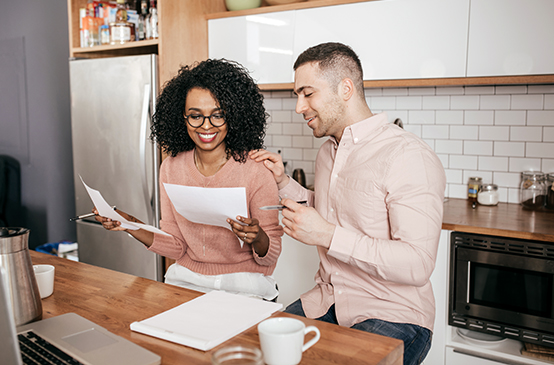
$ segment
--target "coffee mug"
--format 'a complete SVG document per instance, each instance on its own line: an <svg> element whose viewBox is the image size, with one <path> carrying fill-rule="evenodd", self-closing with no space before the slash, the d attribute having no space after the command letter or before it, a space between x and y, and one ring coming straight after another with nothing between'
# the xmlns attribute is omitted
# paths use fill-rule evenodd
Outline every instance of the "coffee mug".
<svg viewBox="0 0 554 365"><path fill-rule="evenodd" d="M258 325L258 330L264 361L267 365L294 365L299 363L302 357L302 353L315 344L320 339L320 332L317 327L313 326L306 327L302 321L293 318L283 317L271 318L264 321ZM315 336L310 340L304 344L305 335L310 332L314 332Z"/></svg>
<svg viewBox="0 0 554 365"><path fill-rule="evenodd" d="M33 267L41 298L45 298L49 296L53 293L54 283L54 279L55 267L52 265L42 264L40 265L33 265Z"/></svg>

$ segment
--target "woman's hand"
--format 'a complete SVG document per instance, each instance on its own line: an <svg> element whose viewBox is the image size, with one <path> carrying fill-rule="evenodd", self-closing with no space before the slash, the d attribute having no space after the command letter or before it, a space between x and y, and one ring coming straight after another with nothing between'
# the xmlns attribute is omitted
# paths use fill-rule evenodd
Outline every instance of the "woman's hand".
<svg viewBox="0 0 554 365"><path fill-rule="evenodd" d="M92 212L96 215L95 217L96 221L100 222L105 229L112 231L125 231L126 229L121 226L121 222L113 220L109 218L98 215L98 212L96 208L93 208ZM143 223L134 217L120 210L115 209L117 213L127 220L132 222Z"/></svg>
<svg viewBox="0 0 554 365"><path fill-rule="evenodd" d="M259 225L259 221L255 218L248 218L240 216L237 216L237 220L243 224L238 223L228 218L227 221L230 225L232 230L237 236L242 241L253 246L257 254L262 257L267 253L269 246L269 239L267 235Z"/></svg>

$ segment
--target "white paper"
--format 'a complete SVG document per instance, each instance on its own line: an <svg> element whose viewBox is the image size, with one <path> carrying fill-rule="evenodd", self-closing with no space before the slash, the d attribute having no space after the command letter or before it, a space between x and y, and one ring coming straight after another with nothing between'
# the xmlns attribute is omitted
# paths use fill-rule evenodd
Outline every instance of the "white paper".
<svg viewBox="0 0 554 365"><path fill-rule="evenodd" d="M260 322L282 308L282 304L251 298L241 295L228 293L220 291L212 291L179 306L139 322L133 322L130 326L131 330L205 351L209 350Z"/></svg>
<svg viewBox="0 0 554 365"><path fill-rule="evenodd" d="M178 213L191 222L223 227L232 230L229 224L226 220L230 218L236 221L236 216L248 217L248 213L245 188L243 187L229 188L208 188L194 187L164 183L165 190Z"/></svg>
<svg viewBox="0 0 554 365"><path fill-rule="evenodd" d="M111 205L106 202L101 193L97 190L91 188L86 184L80 175L81 180L87 191L95 207L98 211L99 215L113 220L121 222L121 227L128 229L135 230L142 229L156 233L160 233L165 235L169 235L169 234L153 226L140 223L132 222L128 221L114 210Z"/></svg>

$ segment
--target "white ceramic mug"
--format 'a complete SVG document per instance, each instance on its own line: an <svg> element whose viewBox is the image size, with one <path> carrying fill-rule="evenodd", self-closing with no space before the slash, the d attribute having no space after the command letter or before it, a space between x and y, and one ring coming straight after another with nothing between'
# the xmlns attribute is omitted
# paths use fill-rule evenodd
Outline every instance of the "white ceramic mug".
<svg viewBox="0 0 554 365"><path fill-rule="evenodd" d="M302 321L293 318L283 317L266 319L258 325L258 330L264 361L267 365L294 365L299 363L302 357L302 353L315 344L320 339L320 332L317 327L313 326L306 327ZM304 344L305 335L310 332L314 332L315 336L310 340Z"/></svg>
<svg viewBox="0 0 554 365"><path fill-rule="evenodd" d="M55 268L53 265L41 264L39 265L33 265L33 267L41 298L45 298L49 296L53 293L54 285L54 278Z"/></svg>

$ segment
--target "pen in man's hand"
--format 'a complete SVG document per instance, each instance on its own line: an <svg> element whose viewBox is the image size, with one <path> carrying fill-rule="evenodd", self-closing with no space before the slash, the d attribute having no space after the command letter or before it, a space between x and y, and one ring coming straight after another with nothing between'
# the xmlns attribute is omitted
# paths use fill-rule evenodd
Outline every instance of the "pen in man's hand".
<svg viewBox="0 0 554 365"><path fill-rule="evenodd" d="M83 219L88 218L96 215L92 212L87 214L77 216L77 217L70 218L70 221L74 221ZM116 210L116 206L111 207L115 210Z"/></svg>
<svg viewBox="0 0 554 365"><path fill-rule="evenodd" d="M281 210L285 208L287 208L283 205L274 205L270 206L263 206L258 209L265 210ZM296 203L301 204L305 204L308 202L306 201L298 201Z"/></svg>

